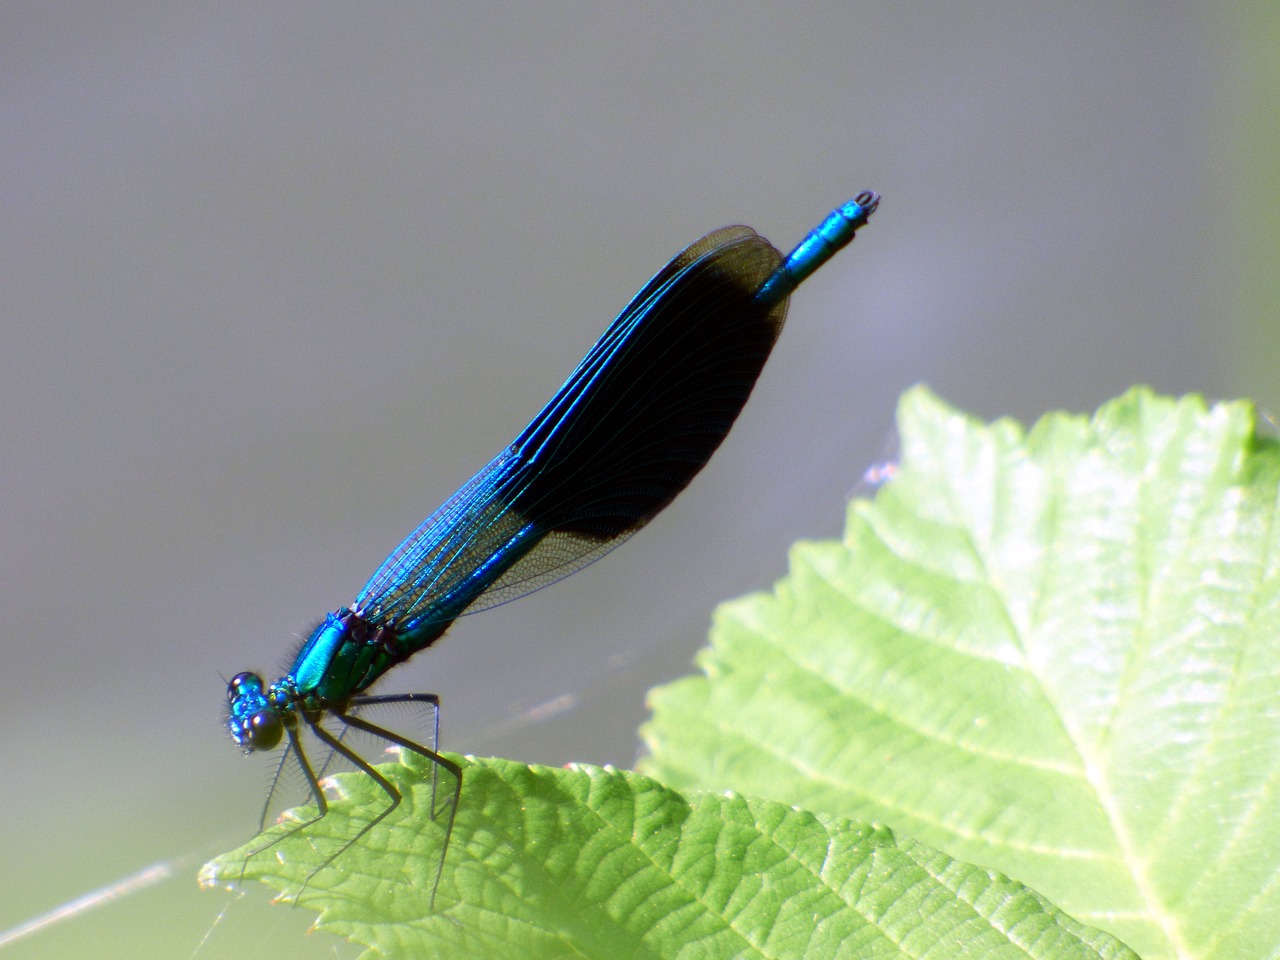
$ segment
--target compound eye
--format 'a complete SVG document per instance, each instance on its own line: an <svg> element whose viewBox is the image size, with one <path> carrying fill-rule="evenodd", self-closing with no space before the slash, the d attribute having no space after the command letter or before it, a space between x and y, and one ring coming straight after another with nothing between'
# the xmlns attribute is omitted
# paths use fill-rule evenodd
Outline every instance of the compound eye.
<svg viewBox="0 0 1280 960"><path fill-rule="evenodd" d="M255 713L250 717L246 726L247 744L250 750L257 751L264 751L274 749L280 741L283 734L284 727L280 717L274 710L265 709Z"/></svg>
<svg viewBox="0 0 1280 960"><path fill-rule="evenodd" d="M263 688L263 682L260 676L251 672L242 672L237 674L229 681L227 691L228 701L233 703L242 695L254 693L260 694Z"/></svg>

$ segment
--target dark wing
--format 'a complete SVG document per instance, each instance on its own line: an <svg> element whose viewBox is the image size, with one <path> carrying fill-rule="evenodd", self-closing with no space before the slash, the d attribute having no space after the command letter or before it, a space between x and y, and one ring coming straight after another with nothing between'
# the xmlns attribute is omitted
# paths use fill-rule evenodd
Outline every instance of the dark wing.
<svg viewBox="0 0 1280 960"><path fill-rule="evenodd" d="M724 438L747 399L784 322L787 302L757 303L755 293L782 261L781 253L747 227L729 227L706 236L682 252L648 282L612 324L549 403L515 441L417 529L383 564L355 602L373 624L393 621L399 626L440 622L522 596L580 569L635 532L674 499L703 467Z"/></svg>

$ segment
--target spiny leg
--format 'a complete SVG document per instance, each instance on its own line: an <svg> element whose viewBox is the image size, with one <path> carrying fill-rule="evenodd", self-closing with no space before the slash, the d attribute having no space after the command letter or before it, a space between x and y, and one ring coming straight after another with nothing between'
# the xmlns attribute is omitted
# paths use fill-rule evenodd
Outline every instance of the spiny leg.
<svg viewBox="0 0 1280 960"><path fill-rule="evenodd" d="M272 800L279 786L282 773L290 757L294 752L294 741L292 737L292 731L290 731L290 739L283 751L277 764L265 797L259 824L259 834L265 831L272 804Z"/></svg>
<svg viewBox="0 0 1280 960"><path fill-rule="evenodd" d="M439 751L440 699L438 695L429 693L406 693L408 694L367 695L354 698L350 705L355 708L403 703L420 704L425 703L431 706L433 716L431 743L431 751ZM431 765L432 773L432 793L431 818L435 820L437 799L438 775L441 764L433 761ZM431 756L425 753L415 744L409 748L431 760Z"/></svg>
<svg viewBox="0 0 1280 960"><path fill-rule="evenodd" d="M317 778L323 780L327 774L330 767L333 764L335 756L341 756L331 749L326 752L325 760L316 772ZM341 741L345 739L347 728L345 727L338 733L337 738Z"/></svg>
<svg viewBox="0 0 1280 960"><path fill-rule="evenodd" d="M272 782L263 813L263 825L267 817L272 795L280 778L280 773L291 751L297 760L318 807L316 816L295 824L278 836L249 852L242 867L241 878L242 883L249 859L267 850L296 833L317 822L328 814L328 803L320 786L319 781L308 760L300 742L296 728L289 726L286 730L289 742Z"/></svg>
<svg viewBox="0 0 1280 960"><path fill-rule="evenodd" d="M455 786L435 881L431 894L430 907L434 909L435 899L443 872L443 868L453 829L460 797L462 782L462 771L459 765L435 751L406 738L345 712L334 710L334 714L345 724L397 744L424 757L437 767L443 767L454 776ZM361 763L363 767L393 796L394 802L347 844L351 844L392 811L398 805L401 798L400 793L365 763ZM436 721L438 725L438 698L428 694L409 694L361 698L361 705L370 701L383 703L424 701L433 703L437 709ZM433 777L432 819L435 815L435 794ZM346 753L346 749L340 747L335 741L334 746Z"/></svg>
<svg viewBox="0 0 1280 960"><path fill-rule="evenodd" d="M388 797L390 802L377 816L363 826L336 851L325 859L308 874L297 894L299 899L310 880L356 843L394 810L398 807L403 797L399 790L376 770L371 764L327 730L318 721L308 723L315 735L330 747L331 751L338 753L360 770L372 778ZM333 714L347 724L361 728L367 726L379 735L390 736L378 728L360 723L351 723L355 719L334 710Z"/></svg>

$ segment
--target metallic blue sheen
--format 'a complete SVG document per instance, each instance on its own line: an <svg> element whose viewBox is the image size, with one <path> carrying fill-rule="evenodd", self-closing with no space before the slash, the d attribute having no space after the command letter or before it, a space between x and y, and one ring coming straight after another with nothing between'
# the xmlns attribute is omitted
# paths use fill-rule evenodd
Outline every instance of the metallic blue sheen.
<svg viewBox="0 0 1280 960"><path fill-rule="evenodd" d="M770 302L788 296L802 282L852 240L857 230L865 224L878 205L879 197L873 193L866 192L834 210L796 246L785 262L769 279L756 295L759 300Z"/></svg>
<svg viewBox="0 0 1280 960"><path fill-rule="evenodd" d="M352 604L327 614L301 646L290 669L267 688L256 673L238 673L228 685L228 731L245 752L274 748L286 735L323 816L328 806L298 735L305 728L376 781L391 801L374 823L399 805L400 793L321 722L329 718L414 750L454 777L455 807L461 786L461 771L452 760L356 716L360 708L390 702L427 704L438 712L438 698L428 694L369 696L366 690L394 666L434 643L459 616L523 596L580 569L622 542L668 505L704 466L738 417L783 326L790 293L848 242L876 209L880 198L870 191L836 209L786 257L748 227L734 226L712 232L680 252L640 290L529 426L399 545L376 571ZM368 823L325 864L373 826Z"/></svg>
<svg viewBox="0 0 1280 960"><path fill-rule="evenodd" d="M342 644L346 642L346 631L341 610L329 614L315 629L298 653L290 673L294 683L294 689L305 694L315 691L322 682Z"/></svg>

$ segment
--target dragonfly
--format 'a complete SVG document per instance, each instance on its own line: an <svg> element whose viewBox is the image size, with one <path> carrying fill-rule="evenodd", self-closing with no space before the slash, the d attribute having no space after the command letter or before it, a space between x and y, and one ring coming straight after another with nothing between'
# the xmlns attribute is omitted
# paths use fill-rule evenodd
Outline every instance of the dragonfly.
<svg viewBox="0 0 1280 960"><path fill-rule="evenodd" d="M302 735L308 729L327 749L370 777L387 797L385 808L310 873L317 874L393 812L403 799L400 790L344 740L348 730L361 731L422 756L433 765L432 815L435 811L435 775L444 770L454 785L435 882L439 884L461 794L462 769L438 751L440 700L434 693L369 694L368 689L394 667L434 644L458 618L521 597L582 569L636 532L668 505L706 464L739 416L782 329L791 292L852 240L879 205L879 195L869 190L836 208L786 256L748 226L729 226L708 234L684 249L644 285L524 431L404 540L381 565L352 603L327 614L304 641L287 673L268 685L259 673L238 672L227 685L231 739L246 753L273 750L286 741L281 767L293 755L316 802L316 815L293 826L286 836L316 822L329 812L319 775L304 750ZM369 708L408 703L430 709L434 726L431 748L364 718Z"/></svg>

